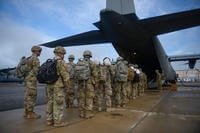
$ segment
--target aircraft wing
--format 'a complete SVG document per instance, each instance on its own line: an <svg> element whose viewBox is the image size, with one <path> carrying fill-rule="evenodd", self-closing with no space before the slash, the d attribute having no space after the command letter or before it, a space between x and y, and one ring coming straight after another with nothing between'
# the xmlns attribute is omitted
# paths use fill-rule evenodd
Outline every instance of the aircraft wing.
<svg viewBox="0 0 200 133"><path fill-rule="evenodd" d="M200 58L200 54L196 54L192 55L181 55L173 56L169 56L168 58L170 62L175 61L182 61L195 60L199 60Z"/></svg>
<svg viewBox="0 0 200 133"><path fill-rule="evenodd" d="M200 25L200 9L196 9L194 10L186 11L172 14L155 17L144 19L140 20L139 23L148 30L148 31L154 35L157 35L171 32L188 28Z"/></svg>
<svg viewBox="0 0 200 133"><path fill-rule="evenodd" d="M200 54L195 54L197 55L183 55L173 56L169 56L168 59L170 62L177 61L188 61L188 63L186 64L188 64L190 69L193 69L196 63L197 62L195 61L200 59Z"/></svg>
<svg viewBox="0 0 200 133"><path fill-rule="evenodd" d="M67 37L60 39L50 42L48 42L40 45L43 46L50 47L52 48L58 46L76 46L92 44L104 43L111 42L98 30L93 30L91 31L79 34L73 36Z"/></svg>

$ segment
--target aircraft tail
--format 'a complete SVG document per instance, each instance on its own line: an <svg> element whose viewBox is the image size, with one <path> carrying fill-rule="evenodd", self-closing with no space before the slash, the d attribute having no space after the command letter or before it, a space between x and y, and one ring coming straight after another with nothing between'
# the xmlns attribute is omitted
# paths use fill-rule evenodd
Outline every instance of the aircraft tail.
<svg viewBox="0 0 200 133"><path fill-rule="evenodd" d="M120 14L124 15L128 14L135 13L135 9L134 0L107 0L106 3L106 9L111 9L115 11Z"/></svg>

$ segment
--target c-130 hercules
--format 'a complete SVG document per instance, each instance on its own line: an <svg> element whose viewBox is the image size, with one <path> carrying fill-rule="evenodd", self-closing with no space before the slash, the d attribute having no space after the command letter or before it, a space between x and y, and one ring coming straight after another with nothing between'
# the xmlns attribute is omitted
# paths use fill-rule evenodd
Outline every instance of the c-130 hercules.
<svg viewBox="0 0 200 133"><path fill-rule="evenodd" d="M130 62L138 64L147 75L149 83L153 83L155 80L155 70L157 69L164 74L166 80L172 82L176 82L176 74L170 63L170 58L166 54L160 42L156 36L162 34L184 29L200 25L200 9L198 9L182 12L166 15L144 19L139 19L135 13L134 0L106 0L106 9L101 10L100 15L100 21L93 24L100 30L94 30L76 35L64 38L54 41L42 44L41 46L51 47L62 46L76 46L94 44L107 43L111 42L118 53L121 56ZM198 58L191 58L196 61L198 59L199 59L200 55L191 55Z"/></svg>

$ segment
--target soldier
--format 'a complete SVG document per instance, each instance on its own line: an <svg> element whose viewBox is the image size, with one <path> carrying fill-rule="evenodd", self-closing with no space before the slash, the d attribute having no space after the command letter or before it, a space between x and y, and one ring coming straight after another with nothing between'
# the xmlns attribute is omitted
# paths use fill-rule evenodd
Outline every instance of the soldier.
<svg viewBox="0 0 200 133"><path fill-rule="evenodd" d="M64 87L68 87L70 85L69 78L69 74L67 70L67 67L63 59L64 59L64 54L65 56L66 52L64 48L60 46L59 46L54 49L55 58L54 56L54 60L55 59L57 63L56 64L58 79L57 81L51 84L47 84L47 108L46 112L47 118L47 124L48 126L52 125L55 127L59 127L64 126L68 124L67 122L63 122L63 118L64 100Z"/></svg>
<svg viewBox="0 0 200 133"><path fill-rule="evenodd" d="M138 66L136 63L134 66L134 75L133 86L134 90L133 95L134 100L138 95L139 81L140 81L139 78L140 72L138 68Z"/></svg>
<svg viewBox="0 0 200 133"><path fill-rule="evenodd" d="M97 77L96 69L96 65L89 59L93 56L92 55L91 51L87 50L85 52L84 50L83 57L84 57L83 59L78 61L75 69L76 71L76 75L78 82L78 89L79 107L79 116L86 119L91 118L94 116L93 111L93 99L95 95L94 88L97 81L96 77Z"/></svg>
<svg viewBox="0 0 200 133"><path fill-rule="evenodd" d="M140 90L139 88L140 92L139 90L139 95L142 96L144 95L145 83L145 75L141 68L139 69L140 71L140 84L139 82L140 86Z"/></svg>
<svg viewBox="0 0 200 133"><path fill-rule="evenodd" d="M126 101L127 92L126 91L126 85L128 72L128 68L126 66L123 61L123 58L122 57L118 57L117 60L117 62L115 72L115 90L116 106L118 107L123 106L121 107L125 107Z"/></svg>
<svg viewBox="0 0 200 133"><path fill-rule="evenodd" d="M162 79L160 72L159 74L159 70L155 70L156 76L156 80L157 86L159 90L162 90L162 82L161 77Z"/></svg>
<svg viewBox="0 0 200 133"><path fill-rule="evenodd" d="M38 57L40 56L42 49L42 48L38 46L34 46L31 48L32 54L30 57L28 57L26 62L27 68L28 69L26 74L25 77L25 89L24 106L25 110L24 115L25 118L32 119L40 118L42 116L38 115L33 111L36 104L37 92L37 78L36 78L40 64Z"/></svg>
<svg viewBox="0 0 200 133"><path fill-rule="evenodd" d="M134 71L133 64L129 64L128 70L128 74L127 87L127 96L129 100L133 98L134 94L133 79L134 81Z"/></svg>
<svg viewBox="0 0 200 133"><path fill-rule="evenodd" d="M75 59L74 55L70 55L68 56L68 60L69 62L67 64L67 69L69 73L70 79L70 85L68 89L67 87L65 99L66 104L66 108L74 107L73 106L73 102L75 99L75 91L76 93L75 88L75 81L74 83L75 79L75 63L73 63L74 59Z"/></svg>
<svg viewBox="0 0 200 133"><path fill-rule="evenodd" d="M106 56L103 60L103 65L100 65L98 76L99 86L97 92L98 90L98 111L102 111L102 109L104 109L108 112L109 112L111 108L111 103L112 105L111 100L112 93L111 82L111 77L112 77L114 73L112 69L111 70L111 66L110 59L107 57Z"/></svg>

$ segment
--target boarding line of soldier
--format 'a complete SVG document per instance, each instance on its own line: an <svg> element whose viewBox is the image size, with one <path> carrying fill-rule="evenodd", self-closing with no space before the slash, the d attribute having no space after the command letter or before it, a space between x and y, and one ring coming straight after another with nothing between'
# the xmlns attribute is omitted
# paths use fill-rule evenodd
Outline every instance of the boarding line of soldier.
<svg viewBox="0 0 200 133"><path fill-rule="evenodd" d="M47 119L47 125L51 125L57 127L64 126L69 123L63 122L63 115L64 111L65 103L67 108L79 105L78 106L79 112L79 116L83 118L90 118L94 116L93 109L93 103L97 103L98 111L103 111L101 110L110 111L112 106L121 107L125 107L126 103L130 100L136 98L137 96L144 95L144 89L147 88L147 79L145 74L139 69L137 65L130 64L121 57L118 57L116 63L112 65L109 58L103 58L103 64L96 64L91 61L92 54L89 50L84 51L83 55L83 59L79 59L78 64L73 64L74 58L73 54L69 56L69 63L66 64L64 60L64 55L66 54L66 50L63 47L59 46L54 49L55 58L54 58L57 62L56 66L58 78L55 82L51 84L47 84L46 90L47 94L47 107L46 111ZM36 104L37 88L36 90L37 82L37 74L40 64L38 57L42 51L41 47L37 46L33 46L31 50L32 54L27 61L30 68L28 72L25 77L25 91L24 106L25 110L24 113L24 117L30 119L40 118L41 116L34 112L34 108Z"/></svg>

